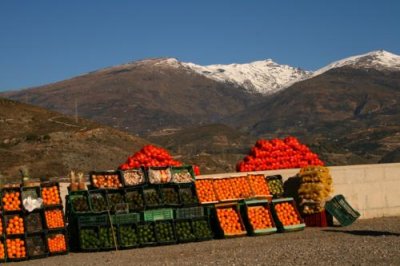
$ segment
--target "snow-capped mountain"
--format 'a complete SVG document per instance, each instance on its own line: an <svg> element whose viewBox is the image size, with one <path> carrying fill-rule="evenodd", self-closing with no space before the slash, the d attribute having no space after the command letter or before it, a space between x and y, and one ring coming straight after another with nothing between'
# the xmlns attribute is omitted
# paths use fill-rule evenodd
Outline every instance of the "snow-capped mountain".
<svg viewBox="0 0 400 266"><path fill-rule="evenodd" d="M373 51L365 54L349 57L332 63L314 72L313 76L317 76L329 70L346 66L357 68L372 68L380 70L389 70L400 71L400 56L383 50L376 50L378 51Z"/></svg>
<svg viewBox="0 0 400 266"><path fill-rule="evenodd" d="M241 64L226 64L228 65L219 64L204 66L192 63L179 61L175 58L160 58L146 59L99 70L99 72L108 71L127 70L139 66L148 66L162 68L184 69L189 72L193 71L198 74L218 82L229 83L239 88L243 88L248 92L255 92L267 95L273 94L286 88L297 82L320 75L331 69L347 66L358 68L374 68L380 70L392 70L396 71L400 70L400 56L391 53L383 50L379 50L364 54L350 57L334 62L314 72L305 70L287 65L281 65L270 59Z"/></svg>
<svg viewBox="0 0 400 266"><path fill-rule="evenodd" d="M211 79L222 82L228 82L242 87L251 92L258 92L264 94L271 94L287 87L294 83L312 76L312 72L307 71L286 65L280 65L269 59L267 60L259 61L243 64L236 64L222 65L220 64L204 66L198 65L191 63L180 63L184 66L194 71Z"/></svg>

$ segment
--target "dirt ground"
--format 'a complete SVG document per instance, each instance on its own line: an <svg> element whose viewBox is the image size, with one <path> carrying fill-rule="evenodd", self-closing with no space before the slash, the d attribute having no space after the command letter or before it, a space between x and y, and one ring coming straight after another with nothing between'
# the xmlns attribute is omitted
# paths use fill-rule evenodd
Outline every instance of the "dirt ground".
<svg viewBox="0 0 400 266"><path fill-rule="evenodd" d="M233 265L349 265L400 265L400 217L389 217L377 219L359 220L352 225L347 227L307 228L304 231L253 237L245 237L166 246L141 248L128 250L90 253L71 253L67 255L16 263L8 263L8 265L100 265Z"/></svg>

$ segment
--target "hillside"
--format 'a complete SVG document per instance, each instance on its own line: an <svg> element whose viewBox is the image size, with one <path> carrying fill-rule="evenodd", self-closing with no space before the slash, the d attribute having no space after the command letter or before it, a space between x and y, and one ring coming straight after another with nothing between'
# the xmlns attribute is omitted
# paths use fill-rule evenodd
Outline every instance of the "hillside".
<svg viewBox="0 0 400 266"><path fill-rule="evenodd" d="M242 129L256 135L268 137L291 134L299 137L309 143L339 147L363 159L357 163L368 162L378 162L382 156L400 146L400 72L371 69L362 69L345 66L332 69L318 76L298 83L239 114L228 119L232 125L240 125ZM350 160L347 156L343 162Z"/></svg>
<svg viewBox="0 0 400 266"><path fill-rule="evenodd" d="M148 142L140 138L82 119L77 122L72 118L67 116L40 108L0 98L0 173L8 177L19 177L18 170L25 165L34 177L64 176L72 169L88 172L95 169L113 169L127 158L125 157Z"/></svg>
<svg viewBox="0 0 400 266"><path fill-rule="evenodd" d="M96 71L67 80L27 90L9 92L3 95L9 98L39 106L66 114L75 114L76 103L79 116L104 124L136 134L148 134L156 130L168 128L177 128L215 122L226 116L243 110L251 104L259 101L259 96L249 93L241 88L209 79L185 67L174 59L149 59Z"/></svg>
<svg viewBox="0 0 400 266"><path fill-rule="evenodd" d="M258 61L246 64L215 65L203 66L180 62L172 58L149 59L103 69L81 75L71 79L31 89L3 93L6 97L29 103L70 115L76 113L80 116L144 138L172 150L176 154L202 166L207 172L233 170L235 162L244 155L258 137L273 138L294 135L310 146L330 165L340 165L362 163L390 162L398 158L396 150L400 147L400 56L380 50L339 60L328 65L313 73L289 66L279 65L271 60Z"/></svg>
<svg viewBox="0 0 400 266"><path fill-rule="evenodd" d="M203 174L204 173L234 172L236 164L249 151L250 147L254 145L256 138L247 134L234 129L225 125L218 124L207 125L189 128L165 134L155 134L148 136L148 140L164 147L171 151L175 154L183 157L184 161L199 165Z"/></svg>

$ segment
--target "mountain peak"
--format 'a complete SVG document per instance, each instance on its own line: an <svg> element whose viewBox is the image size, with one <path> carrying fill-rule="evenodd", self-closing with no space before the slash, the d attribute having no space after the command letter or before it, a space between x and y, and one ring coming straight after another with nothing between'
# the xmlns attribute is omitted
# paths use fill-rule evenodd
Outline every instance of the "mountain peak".
<svg viewBox="0 0 400 266"><path fill-rule="evenodd" d="M400 56L389 52L384 50L376 50L367 53L346 58L332 63L314 72L314 76L319 75L331 69L347 66L358 68L374 68L380 70L392 70L396 71L400 70Z"/></svg>
<svg viewBox="0 0 400 266"><path fill-rule="evenodd" d="M221 82L230 83L242 87L251 92L255 92L263 94L271 94L285 88L298 81L302 80L311 76L311 72L306 71L286 65L281 65L275 62L271 59L264 60L241 64L235 63L225 65L219 64L203 66L191 63L180 63L185 67L211 79Z"/></svg>

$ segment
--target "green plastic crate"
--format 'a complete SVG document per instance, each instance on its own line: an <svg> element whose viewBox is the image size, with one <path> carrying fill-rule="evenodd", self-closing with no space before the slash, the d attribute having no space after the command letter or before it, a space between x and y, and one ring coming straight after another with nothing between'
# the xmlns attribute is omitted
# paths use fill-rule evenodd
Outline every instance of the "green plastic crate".
<svg viewBox="0 0 400 266"><path fill-rule="evenodd" d="M260 235L276 233L277 229L270 206L267 199L254 199L252 200L244 200L242 205L241 203L242 218L243 216L244 218L244 222L249 233L249 235ZM267 208L269 212L270 219L272 223L272 227L263 229L254 229L252 225L248 216L248 208L254 207L257 206L263 206Z"/></svg>
<svg viewBox="0 0 400 266"><path fill-rule="evenodd" d="M217 233L217 236L221 238L227 238L245 236L247 233L246 228L243 222L242 216L240 211L239 204L235 202L231 203L224 203L216 204L214 208L213 207L212 217L214 222L214 226L213 226ZM219 209L223 209L225 208L233 208L237 213L239 217L239 222L243 230L241 232L235 233L229 233L224 231L221 226L220 222L218 218L217 210Z"/></svg>
<svg viewBox="0 0 400 266"><path fill-rule="evenodd" d="M112 223L116 225L134 224L140 222L140 214L138 213L129 213L127 214L116 214L111 217Z"/></svg>
<svg viewBox="0 0 400 266"><path fill-rule="evenodd" d="M280 199L276 199L272 200L271 207L271 208L276 225L279 232L288 232L304 230L306 226L298 210L297 209L296 204L293 198L284 198ZM288 202L292 203L300 221L300 224L292 225L283 225L279 219L277 213L276 215L275 206L277 203L281 203L283 202Z"/></svg>
<svg viewBox="0 0 400 266"><path fill-rule="evenodd" d="M331 199L331 200L326 202L325 207L326 211L327 211L334 217L335 217L342 226L347 226L351 224L360 217L360 213L352 208L349 204L345 199L343 195L336 195L336 196Z"/></svg>
<svg viewBox="0 0 400 266"><path fill-rule="evenodd" d="M149 221L168 220L173 220L174 216L173 213L173 209L155 209L157 210L152 210L146 211L143 213L144 219L145 222Z"/></svg>

